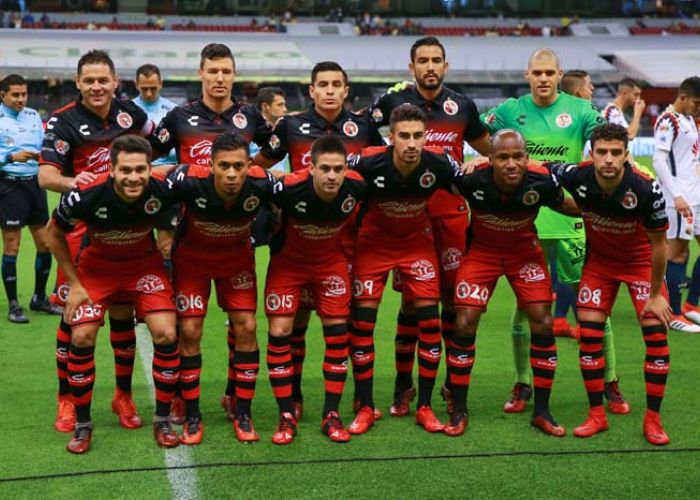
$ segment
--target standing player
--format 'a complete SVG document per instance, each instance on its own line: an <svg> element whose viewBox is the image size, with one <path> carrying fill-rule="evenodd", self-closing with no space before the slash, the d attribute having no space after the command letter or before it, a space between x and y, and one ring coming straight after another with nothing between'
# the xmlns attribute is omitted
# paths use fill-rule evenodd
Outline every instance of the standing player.
<svg viewBox="0 0 700 500"><path fill-rule="evenodd" d="M414 299L419 330L418 349L419 377L416 422L429 432L441 432L444 428L431 409L431 399L442 351L439 322L438 303L440 294L436 255L426 208L428 200L437 189L451 186L453 158L446 154L440 155L423 149L426 139L426 115L416 106L407 104L395 108L390 117L390 140L393 146L367 149L353 166L366 180L368 187L368 197L362 223L359 229L354 252L353 271L353 304L350 343L356 394L360 404L359 412L348 430L354 434L366 433L375 421L373 393L374 345L373 337L379 304L390 269L398 269L403 285Z"/></svg>
<svg viewBox="0 0 700 500"><path fill-rule="evenodd" d="M583 70L569 70L564 72L560 84L561 91L567 94L586 100L591 101L594 93L594 86L589 74Z"/></svg>
<svg viewBox="0 0 700 500"><path fill-rule="evenodd" d="M549 160L573 162L581 162L584 146L594 128L605 121L590 102L558 92L557 87L562 75L557 55L551 49L538 49L530 57L525 75L532 92L517 99L510 99L483 115L482 119L491 133L504 128L512 128L520 132L526 139L526 144L530 158L538 160ZM581 269L585 256L585 236L581 219L562 216L543 206L536 220L538 236L549 260L556 260L556 274L559 284L553 284L557 299L555 308L554 335L570 335L571 326L566 323L565 317L569 308L574 306L576 294L574 286L579 281ZM528 348L529 342L523 314L516 310L513 317L512 330L513 347L516 369L516 383L509 399L504 406L504 411L511 413L524 411L532 394L531 377ZM629 405L620 393L615 368L615 355L612 333L608 324L604 341L604 351L606 358L606 395L609 409L615 413L629 413ZM565 320L557 324L559 318Z"/></svg>
<svg viewBox="0 0 700 500"><path fill-rule="evenodd" d="M602 343L606 317L610 315L620 284L626 284L639 319L646 348L644 371L647 398L647 409L644 417L643 432L649 442L656 445L668 444L669 439L662 426L659 415L669 368L669 353L666 330L671 314L663 281L666 261L666 231L668 224L663 195L658 184L626 162L628 133L624 127L614 124L607 124L594 129L591 139L593 161L574 165L553 165L552 170L580 207L586 224L588 254L580 284L576 311L580 327L580 366L590 405L589 417L573 431L577 437L588 437L608 429L607 417L603 406L605 360Z"/></svg>
<svg viewBox="0 0 700 500"><path fill-rule="evenodd" d="M425 140L426 146L446 148L454 159L461 163L463 159L463 145L465 141L480 153L487 155L489 136L480 121L476 107L471 99L444 86L443 81L448 69L444 47L436 37L426 37L418 40L411 46L409 69L415 79L415 85L396 92L388 93L377 99L368 111L376 126L387 125L393 109L405 103L410 103L422 109L427 117ZM442 337L448 346L455 318L453 298L456 273L466 246L465 242L468 223L468 210L463 197L444 190L438 190L429 201L427 208L431 221L439 267L442 305L441 320ZM395 342L396 378L393 403L389 412L394 416L403 416L408 413L410 400L416 395L412 377L418 333L416 313L410 296L404 293L397 321L397 332ZM442 390L450 409L448 380Z"/></svg>
<svg viewBox="0 0 700 500"><path fill-rule="evenodd" d="M601 113L607 122L617 124L627 128L630 140L634 139L637 135L644 110L646 106L645 102L641 97L641 88L638 82L630 78L624 78L618 83L617 94L615 100L607 104ZM633 111L632 119L628 122L624 114L624 110L632 107Z"/></svg>
<svg viewBox="0 0 700 500"><path fill-rule="evenodd" d="M185 404L186 419L181 440L183 444L200 444L203 432L202 416L199 407L200 379L202 360L200 345L212 279L215 283L218 303L226 312L236 339L236 348L233 361L236 379L236 397L234 429L239 441L256 441L258 437L251 419L251 407L259 366L259 353L256 337L256 322L255 315L257 299L254 255L250 239L250 225L260 207L268 201L272 193L273 180L269 173L256 166L250 167L249 145L240 135L222 134L213 141L211 155L211 166L182 165L167 176L177 198L184 203L185 209L176 238L174 250L174 285L179 320L181 368L180 392Z"/></svg>
<svg viewBox="0 0 700 500"><path fill-rule="evenodd" d="M694 117L700 110L700 77L689 77L680 84L678 96L672 105L659 116L654 129L655 149L653 157L653 165L663 192L669 221L668 240L668 260L666 272L666 278L673 317L669 328L678 331L692 333L700 333L700 327L688 320L698 322L700 315L697 305L698 294L694 291L681 311L681 284L685 279L689 248L689 241L694 238L700 243L700 142ZM696 282L699 272L696 265L692 275Z"/></svg>
<svg viewBox="0 0 700 500"><path fill-rule="evenodd" d="M99 174L109 170L109 148L113 139L128 133L147 135L153 128L145 113L130 101L120 101L113 97L118 81L113 62L106 52L91 49L78 60L76 85L80 93L78 99L55 111L47 122L45 135L40 156L39 183L43 188L63 193L82 183L91 182ZM131 383L135 353L136 339L134 328L133 308L129 305L113 305L109 307L110 327L110 342L114 351L116 382L115 396L112 402L112 410L118 414L121 425L126 428L139 428L141 423L131 396ZM75 424L75 415L69 392L67 368L71 331L70 326L62 320L57 331L57 368L59 381L58 412L54 427L60 432L71 432ZM74 259L78 254L85 232L84 225L79 225L67 235L70 249ZM57 280L57 293L50 299L62 305L68 292L67 284L59 268Z"/></svg>
<svg viewBox="0 0 700 500"><path fill-rule="evenodd" d="M8 320L14 323L25 323L29 322L18 302L16 262L19 251L22 227L29 226L37 251L35 259L35 289L29 305L31 311L43 311L52 314L61 314L61 308L49 302L45 291L52 260L46 237L45 225L48 221L47 193L39 187L37 179L39 151L43 137L43 127L41 118L35 110L27 107L27 83L20 75L12 74L0 81L0 135L0 226L3 238L2 279L7 296L9 309Z"/></svg>
<svg viewBox="0 0 700 500"><path fill-rule="evenodd" d="M164 269L162 257L155 247L152 229L161 211L172 203L172 195L164 177L151 174L151 148L147 140L137 136L127 135L115 139L111 147L109 172L96 175L94 179L63 194L49 230L51 247L69 283L69 291L63 316L73 326L68 365L69 379L77 416L74 436L67 446L68 452L82 454L90 449L93 428L90 411L95 374L94 352L96 336L106 309L110 304L127 302L135 305L138 317L144 318L153 338L153 378L155 386L155 414L153 428L157 444L164 447L178 446L179 441L168 420L170 405L178 377L179 357L175 325L175 309L172 299L173 291ZM81 253L77 267L66 237L74 230L77 221L84 221L90 242Z"/></svg>
<svg viewBox="0 0 700 500"><path fill-rule="evenodd" d="M340 65L331 61L324 61L316 64L312 70L309 94L313 102L310 110L301 113L286 116L279 120L269 141L254 158L253 163L269 168L288 154L291 171L295 172L309 167L311 159L310 151L312 143L317 139L328 135L340 138L345 146L349 158L359 155L363 147L385 144L366 116L358 115L344 109L343 104L349 92L347 75ZM294 372L293 389L297 419L301 417L303 406L303 397L301 389L302 371L305 354L305 334L314 304L313 298L307 289L303 289L301 307L297 313L291 340ZM354 224L347 224L343 244L348 261L352 260L350 255L353 242L352 236Z"/></svg>
<svg viewBox="0 0 700 500"><path fill-rule="evenodd" d="M202 96L199 100L173 109L164 117L149 139L155 152L160 155L165 155L174 147L176 152L178 163L208 166L211 161L211 146L214 139L224 133L240 134L247 142L255 142L259 145L267 143L270 137L270 126L254 106L236 101L232 98L232 90L236 74L235 59L229 48L223 44L211 43L202 48L198 74L202 84ZM229 325L227 342L229 347L228 381L222 401L222 405L228 417L232 422L235 418L234 405L236 373L233 364L235 348L235 333L233 327ZM173 407L173 422L184 423L184 405L181 398L176 397Z"/></svg>
<svg viewBox="0 0 700 500"><path fill-rule="evenodd" d="M455 292L455 304L457 308L456 328L447 353L447 364L454 400L454 410L444 433L453 436L462 435L468 424L467 399L471 372L475 359L475 343L478 324L501 276L507 278L517 297L518 307L526 311L531 329L530 362L534 376L535 407L531 424L547 434L559 437L565 436L565 429L554 421L549 410L549 398L557 364L557 353L552 329L551 304L551 286L545 258L534 230L534 220L541 206L559 207L564 201L563 192L559 184L545 167L529 167L525 141L521 134L513 130L502 129L492 137L488 164L481 165L473 174L460 177L454 182L470 204L472 216L468 249L458 271Z"/></svg>
<svg viewBox="0 0 700 500"><path fill-rule="evenodd" d="M323 371L325 383L325 398L321 426L322 432L335 442L347 442L351 436L343 426L338 410L347 374L348 340L348 321L350 298L350 280L347 261L341 249L342 227L351 220L356 206L365 196L366 186L361 176L347 169L347 149L338 137L328 136L317 139L311 146L311 166L284 177L275 188L275 203L282 211L281 229L271 243L272 255L268 269L265 296L265 304L269 325L267 361L271 385L279 406L280 422L271 440L276 444L290 444L295 437L297 425L292 388L292 367L291 340L295 314L299 306L302 287L309 287L315 296L322 325L325 344Z"/></svg>

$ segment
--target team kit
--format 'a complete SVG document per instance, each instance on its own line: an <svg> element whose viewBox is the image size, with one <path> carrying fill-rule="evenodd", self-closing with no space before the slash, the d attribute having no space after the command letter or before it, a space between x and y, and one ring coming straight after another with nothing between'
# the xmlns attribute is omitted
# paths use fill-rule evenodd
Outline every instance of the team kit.
<svg viewBox="0 0 700 500"><path fill-rule="evenodd" d="M54 428L73 435L66 449L75 454L89 451L94 431L90 410L96 371L94 357L97 330L108 320L117 381L111 407L125 429L144 425L131 397L137 322L145 323L153 339L154 437L160 447L202 444L205 426L200 409L201 339L213 280L218 304L228 316L228 373L221 404L240 442L258 441L251 410L261 361L255 313L258 296L254 246L269 244L270 258L263 294L268 330L265 363L280 417L271 441L279 446L294 442L305 405L301 387L308 319L314 310L322 324L324 396L320 431L337 443L368 432L384 414L374 402L374 331L382 295L388 283L403 296L396 323L394 399L387 413L396 418L408 416L415 399L415 422L427 432L461 437L469 425L468 397L478 326L500 277L505 276L514 293L513 340L517 381L503 411L523 413L533 399L531 425L546 435L563 438L568 431L551 416L549 401L558 362L552 312L553 285L573 288L581 373L589 402L588 415L572 434L585 439L608 429L607 412L630 413L617 384L609 318L621 283L628 287L647 349L643 367L647 396L642 431L649 444L664 445L670 441L659 416L669 370L667 331L674 319L673 295L666 285L667 243L680 234L680 221L698 205L668 194L684 188L698 169L697 127L678 132L700 110L700 78L690 77L679 87L679 97L658 123L655 137L660 154L676 159L673 172L657 181L628 155L629 127L606 119L587 99L558 90L562 74L557 54L546 48L532 53L526 73L532 92L479 115L473 100L442 85L448 66L443 45L433 36L417 40L409 51L412 82L398 85L357 114L343 107L350 88L345 70L330 60L313 66L308 111L270 115L276 96L261 106L238 102L230 96L236 73L234 56L226 45L208 44L201 52L202 98L182 106L161 105L157 90L145 102L116 100L117 74L108 54L94 49L80 57L76 77L79 98L54 112L47 122L38 160L38 186L62 194L46 228L48 244L59 265L58 284L49 302L64 309L57 331L58 410ZM351 366L353 421L345 427L338 411ZM163 86L157 66L144 65L137 74L137 85ZM447 403L448 419L443 423L431 407L437 389ZM462 152L465 141L482 156L465 163ZM447 377L436 386L440 361L447 365ZM590 143L590 160L582 161L585 144ZM287 172L273 168L286 158ZM693 239L693 226L682 238Z"/></svg>

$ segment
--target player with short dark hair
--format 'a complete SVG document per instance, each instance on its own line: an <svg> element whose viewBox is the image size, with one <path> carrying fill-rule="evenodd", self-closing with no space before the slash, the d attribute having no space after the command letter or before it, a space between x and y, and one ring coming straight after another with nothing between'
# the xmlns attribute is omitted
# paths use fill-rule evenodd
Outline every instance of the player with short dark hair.
<svg viewBox="0 0 700 500"><path fill-rule="evenodd" d="M348 321L351 285L347 261L341 249L342 227L350 221L358 204L365 197L366 185L359 173L347 169L347 149L339 137L328 136L317 139L310 147L311 167L297 170L281 179L275 188L274 204L281 209L281 228L271 242L271 255L265 290L265 307L269 322L267 361L271 385L279 407L280 422L271 440L276 444L290 444L298 431L294 397L292 388L293 366L291 339L293 332L295 314L300 305L301 289L306 286L314 295L322 325L325 344L323 371L325 383L325 399L322 415L321 431L336 443L351 439L339 416L339 406L347 374L348 340Z"/></svg>
<svg viewBox="0 0 700 500"><path fill-rule="evenodd" d="M602 115L607 122L618 124L628 129L628 132L630 140L634 139L638 133L642 116L646 106L645 101L641 98L642 90L639 82L631 78L623 78L618 84L615 100L607 104L603 110ZM623 112L629 108L633 109L633 118L628 122Z"/></svg>
<svg viewBox="0 0 700 500"><path fill-rule="evenodd" d="M594 89L595 88L589 74L584 70L575 69L564 72L560 84L561 91L574 96L587 100L592 100Z"/></svg>
<svg viewBox="0 0 700 500"><path fill-rule="evenodd" d="M580 366L590 405L588 418L573 431L576 437L588 437L606 430L608 423L603 405L605 360L602 343L605 319L610 315L620 284L627 285L633 305L638 315L646 348L644 371L647 405L642 430L648 442L657 445L666 445L670 441L663 427L659 415L669 369L669 350L667 342L667 329L671 316L664 280L666 261L666 232L668 221L661 186L626 162L628 133L624 126L608 123L595 129L591 136L592 162L550 165L552 172L571 194L581 210L586 227L588 253L579 288L577 307L577 315L580 327Z"/></svg>
<svg viewBox="0 0 700 500"><path fill-rule="evenodd" d="M43 127L40 115L34 110L27 107L28 88L26 80L21 75L11 74L0 81L0 223L3 243L2 268L2 280L8 300L8 321L15 323L29 323L28 319L18 301L16 263L20 245L22 228L28 226L36 247L34 292L29 305L30 310L46 312L50 314L61 314L61 308L49 301L46 295L46 287L52 260L47 241L45 226L48 221L48 211L46 191L40 188L37 180L39 152L43 138Z"/></svg>
<svg viewBox="0 0 700 500"><path fill-rule="evenodd" d="M72 328L68 365L69 381L77 415L74 435L66 448L72 453L82 454L90 450L93 427L90 410L95 374L94 352L96 336L107 308L112 304L128 303L135 305L138 316L144 319L153 337L153 376L156 395L155 400L154 435L158 445L166 447L178 446L179 441L168 420L169 409L178 375L179 358L175 325L175 309L172 299L173 291L164 269L162 257L155 247L152 230L160 212L172 202L172 194L164 177L151 173L149 142L131 134L114 139L111 149L112 161L108 172L99 173L88 183L81 184L63 194L49 229L51 248L69 283L69 290L63 318ZM75 265L66 236L73 231L78 221L85 223L90 243L81 252L79 263Z"/></svg>
<svg viewBox="0 0 700 500"><path fill-rule="evenodd" d="M174 269L173 278L179 320L181 368L180 375L180 394L185 403L185 421L181 438L182 444L200 444L203 433L202 415L199 408L200 376L202 367L201 340L212 280L215 284L218 303L227 314L230 326L236 338L236 350L232 361L236 381L234 430L239 441L258 441L251 417L251 407L259 366L259 352L256 337L256 322L255 315L257 300L255 261L250 239L250 225L261 206L269 201L274 183L271 175L259 167L250 165L249 145L243 136L225 133L213 140L210 166L182 165L167 176L177 198L183 201L184 211L176 236L173 254Z"/></svg>
<svg viewBox="0 0 700 500"><path fill-rule="evenodd" d="M76 100L55 111L48 120L39 160L39 183L43 188L63 193L81 184L92 182L98 174L108 172L110 163L109 149L113 139L126 134L148 135L153 127L146 114L133 103L113 98L119 82L111 58L104 51L92 50L82 56L78 63L78 72L75 78L79 96ZM124 304L115 304L110 307L110 342L114 351L116 382L115 396L112 402L112 410L118 414L121 427L133 429L142 426L131 396L131 387L136 341L134 327L133 306ZM58 412L54 428L62 432L70 432L74 429L75 417L67 375L68 351L71 339L71 327L62 320L57 331L56 359L59 382ZM67 235L70 250L74 258L78 255L85 232L85 226L80 224ZM62 305L68 293L68 286L60 268L57 277L57 292L51 296L52 302Z"/></svg>

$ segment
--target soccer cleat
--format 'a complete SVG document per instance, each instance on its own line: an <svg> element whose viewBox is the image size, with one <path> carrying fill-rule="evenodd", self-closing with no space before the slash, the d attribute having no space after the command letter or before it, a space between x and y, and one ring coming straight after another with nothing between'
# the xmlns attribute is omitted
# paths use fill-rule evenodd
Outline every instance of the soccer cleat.
<svg viewBox="0 0 700 500"><path fill-rule="evenodd" d="M647 410L644 417L643 430L646 439L651 444L659 446L668 444L670 442L670 438L664 430L661 422L659 413Z"/></svg>
<svg viewBox="0 0 700 500"><path fill-rule="evenodd" d="M11 301L9 305L8 321L13 323L24 324L29 323L29 320L26 316L21 306L15 301Z"/></svg>
<svg viewBox="0 0 700 500"><path fill-rule="evenodd" d="M566 431L564 427L556 423L549 413L545 414L533 414L531 421L531 426L540 430L545 434L557 437L563 437L566 435Z"/></svg>
<svg viewBox="0 0 700 500"><path fill-rule="evenodd" d="M293 413L296 420L299 421L301 418L303 414L303 399L295 399L292 404L294 409Z"/></svg>
<svg viewBox="0 0 700 500"><path fill-rule="evenodd" d="M352 436L344 427L337 411L330 411L323 420L321 426L321 430L324 435L328 436L331 441L336 442L348 442Z"/></svg>
<svg viewBox="0 0 700 500"><path fill-rule="evenodd" d="M225 412L228 419L233 422L236 418L235 408L236 404L236 395L224 395L221 400L221 405Z"/></svg>
<svg viewBox="0 0 700 500"><path fill-rule="evenodd" d="M33 295L30 301L29 308L31 311L38 312L44 312L50 315L63 315L63 308L56 304L51 303L46 297L41 298L36 295Z"/></svg>
<svg viewBox="0 0 700 500"><path fill-rule="evenodd" d="M181 397L176 395L172 399L170 412L169 417L170 422L175 425L180 425L184 424L185 420L185 402Z"/></svg>
<svg viewBox="0 0 700 500"><path fill-rule="evenodd" d="M353 413L357 414L360 410L362 407L361 401L358 399L354 399L353 401L352 410L353 408ZM374 420L377 421L382 419L383 418L383 414L381 410L380 409L375 407L374 410Z"/></svg>
<svg viewBox="0 0 700 500"><path fill-rule="evenodd" d="M284 445L292 443L297 433L297 428L296 421L292 413L285 412L280 415L280 419L276 430L272 437L272 443L280 445Z"/></svg>
<svg viewBox="0 0 700 500"><path fill-rule="evenodd" d="M693 323L687 319L682 315L672 315L671 320L669 323L670 329L676 331L686 333L700 333L700 326Z"/></svg>
<svg viewBox="0 0 700 500"><path fill-rule="evenodd" d="M452 392L444 383L441 388L440 393L442 397L446 404L446 410L448 414L452 414L454 410L454 400Z"/></svg>
<svg viewBox="0 0 700 500"><path fill-rule="evenodd" d="M604 408L601 406L599 407L591 408L589 411L588 417L582 424L575 428L573 434L577 437L589 437L604 431L608 429L608 423Z"/></svg>
<svg viewBox="0 0 700 500"><path fill-rule="evenodd" d="M153 429L155 439L158 446L165 448L170 448L178 446L180 443L180 439L173 429L170 421L166 420L154 422Z"/></svg>
<svg viewBox="0 0 700 500"><path fill-rule="evenodd" d="M527 406L527 403L531 397L533 392L532 387L528 384L517 382L512 391L509 399L504 406L504 412L509 413L522 413Z"/></svg>
<svg viewBox="0 0 700 500"><path fill-rule="evenodd" d="M566 317L558 317L553 319L553 335L556 337L573 338L577 338L573 327L567 321Z"/></svg>
<svg viewBox="0 0 700 500"><path fill-rule="evenodd" d="M416 396L416 390L414 386L402 392L398 397L396 397L389 410L390 415L394 417L402 417L408 415L410 411L410 402L414 400ZM376 421L376 414L375 419Z"/></svg>
<svg viewBox="0 0 700 500"><path fill-rule="evenodd" d="M201 443L203 435L203 424L201 418L187 418L183 426L182 433L179 437L180 443L186 445L197 445Z"/></svg>
<svg viewBox="0 0 700 500"><path fill-rule="evenodd" d="M694 323L700 325L700 309L697 305L693 305L687 302L685 302L682 307L682 312L683 316Z"/></svg>
<svg viewBox="0 0 700 500"><path fill-rule="evenodd" d="M366 433L374 424L376 420L375 415L375 411L369 406L364 406L359 409L355 418L348 428L348 433L357 435Z"/></svg>
<svg viewBox="0 0 700 500"><path fill-rule="evenodd" d="M76 423L76 416L74 404L71 395L63 395L65 396L58 395L58 406L56 418L54 425L54 429L57 431L66 433L74 431Z"/></svg>
<svg viewBox="0 0 700 500"><path fill-rule="evenodd" d="M607 406L609 411L616 414L626 414L630 413L630 405L624 398L619 388L619 381L618 379L605 383L604 393L608 402Z"/></svg>
<svg viewBox="0 0 700 500"><path fill-rule="evenodd" d="M259 440L259 435L255 430L250 415L237 415L233 422L233 427L237 440L241 442L255 442Z"/></svg>
<svg viewBox="0 0 700 500"><path fill-rule="evenodd" d="M69 452L76 454L83 454L89 451L91 446L92 431L93 431L92 425L85 425L81 426L76 426L74 434L72 438L69 442L66 448Z"/></svg>
<svg viewBox="0 0 700 500"><path fill-rule="evenodd" d="M431 407L426 405L423 405L416 410L416 425L422 426L427 431L432 433L443 432L446 426L440 422L435 415Z"/></svg>
<svg viewBox="0 0 700 500"><path fill-rule="evenodd" d="M468 414L465 412L453 412L450 417L449 423L445 427L443 432L449 436L456 437L463 435L468 425Z"/></svg>
<svg viewBox="0 0 700 500"><path fill-rule="evenodd" d="M142 427L142 421L138 414L134 403L131 394L124 392L117 388L114 395L111 405L113 413L118 415L120 426L127 429L136 429Z"/></svg>

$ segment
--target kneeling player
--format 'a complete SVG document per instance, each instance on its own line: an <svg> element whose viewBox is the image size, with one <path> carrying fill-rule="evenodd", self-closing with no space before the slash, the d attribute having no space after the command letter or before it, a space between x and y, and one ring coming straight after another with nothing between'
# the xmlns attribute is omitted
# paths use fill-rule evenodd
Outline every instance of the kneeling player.
<svg viewBox="0 0 700 500"><path fill-rule="evenodd" d="M578 295L577 314L580 327L580 366L590 405L589 417L573 431L575 436L588 437L608 429L608 424L603 403L605 359L601 353L605 319L610 315L620 283L626 284L639 317L646 349L644 369L647 397L647 410L644 417L643 432L649 442L656 445L668 444L669 439L661 423L659 414L669 369L669 351L667 343L667 328L671 315L664 283L667 219L661 186L626 162L628 131L619 125L607 124L594 129L591 138L593 162L570 165L555 164L551 168L582 210L588 241L588 257L584 267Z"/></svg>
<svg viewBox="0 0 700 500"><path fill-rule="evenodd" d="M458 271L455 292L455 303L457 310L456 328L447 355L448 374L454 398L454 410L444 433L453 436L462 435L468 424L467 399L471 372L475 358L475 337L480 318L493 294L499 277L505 276L514 290L520 309L526 311L531 329L530 360L534 376L535 409L531 424L545 433L556 436L565 436L565 429L554 421L549 412L549 398L557 363L557 353L552 329L551 304L551 282L544 255L534 230L534 220L541 206L559 207L564 201L563 192L560 186L544 166L528 166L528 155L522 134L510 129L502 129L491 138L489 164L480 165L474 173L460 177L455 183L468 201L472 210L472 218L468 249ZM577 210L572 201L569 207L573 215Z"/></svg>
<svg viewBox="0 0 700 500"><path fill-rule="evenodd" d="M282 210L282 227L271 243L272 255L268 269L265 296L265 304L269 325L267 360L271 385L279 406L280 421L272 440L275 444L288 444L293 441L297 428L292 395L292 369L291 338L295 314L299 306L302 287L307 286L312 289L323 328L325 347L323 370L325 382L325 401L322 417L322 430L332 441L345 442L351 437L339 418L338 408L346 380L348 361L348 321L350 296L350 282L347 263L341 248L341 231L366 193L365 183L360 175L347 169L347 152L340 138L326 136L314 142L311 149L311 167L286 176L275 187L274 203Z"/></svg>
<svg viewBox="0 0 700 500"><path fill-rule="evenodd" d="M134 303L139 317L144 318L152 334L154 346L153 371L156 400L154 431L156 442L163 447L178 446L179 440L167 419L180 365L175 326L175 309L172 299L173 292L165 271L162 258L155 245L152 229L162 211L172 203L172 195L163 177L151 175L151 148L147 141L137 136L125 135L112 142L110 172L98 175L92 183L82 185L64 194L54 215L49 234L52 250L68 280L70 289L64 312L65 320L72 325L72 336L69 354L68 372L77 418L74 436L66 448L73 453L84 453L89 451L93 429L90 412L95 373L94 353L96 336L107 307L112 304ZM77 221L83 221L87 227L90 242L81 254L77 270L73 263L66 239L66 233L72 231Z"/></svg>
<svg viewBox="0 0 700 500"><path fill-rule="evenodd" d="M211 153L211 168L197 165L182 165L167 176L176 196L185 206L184 217L180 223L173 253L174 283L180 328L180 391L185 403L186 418L181 439L182 444L196 444L201 443L203 428L199 406L200 378L202 363L200 344L211 287L211 280L215 282L218 303L227 312L229 322L235 333L236 347L233 362L236 379L236 401L233 427L239 441L258 441L251 418L251 407L259 366L259 352L256 337L256 322L255 315L257 298L254 254L250 241L250 225L262 204L269 200L274 183L271 174L256 166L250 167L249 145L240 135L224 134L213 141Z"/></svg>

